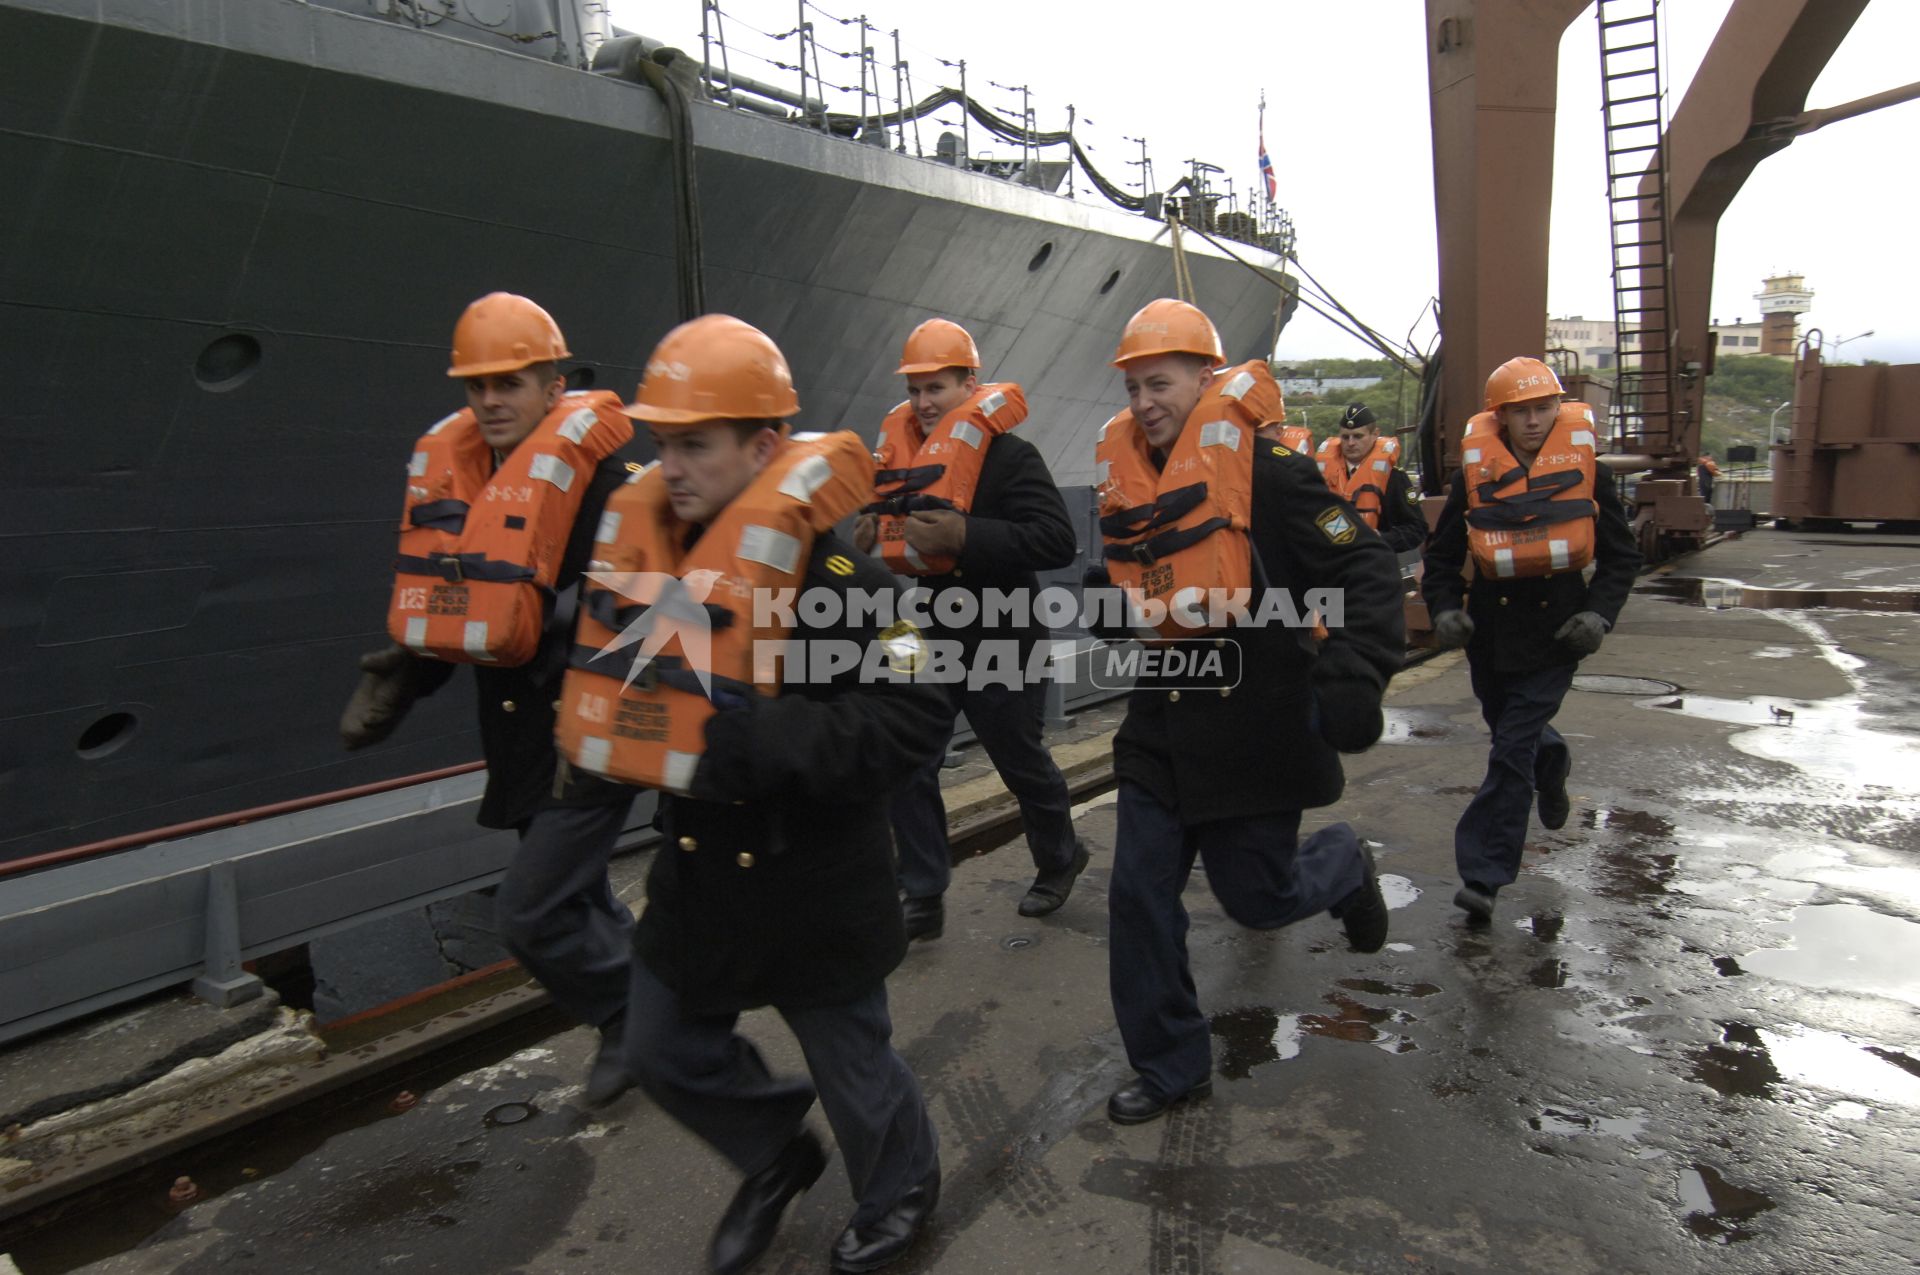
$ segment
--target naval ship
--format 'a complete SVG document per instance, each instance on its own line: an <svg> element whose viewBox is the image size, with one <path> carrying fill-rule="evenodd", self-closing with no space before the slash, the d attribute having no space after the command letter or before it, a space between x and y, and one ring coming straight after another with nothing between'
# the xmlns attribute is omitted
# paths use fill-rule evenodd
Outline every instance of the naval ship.
<svg viewBox="0 0 1920 1275"><path fill-rule="evenodd" d="M1122 401L1106 360L1127 315L1177 286L1168 225L1150 198L1107 209L1055 193L1062 164L981 163L946 146L946 162L886 147L878 121L836 119L773 87L702 78L678 119L660 89L620 72L653 43L611 27L601 0L0 0L0 164L11 193L0 206L0 349L5 349L5 562L0 587L0 860L9 862L438 770L476 758L470 697L455 689L423 704L393 741L359 755L342 752L335 727L361 652L380 645L405 459L419 431L462 403L443 373L452 323L469 300L495 289L535 296L558 318L576 355L569 380L630 394L654 342L684 316L674 147L695 176L704 307L741 316L770 333L794 364L805 428L853 427L869 437L900 394L894 354L914 323L943 314L974 331L991 377L1023 383L1033 410L1025 426L1064 489L1089 481L1094 433ZM1236 359L1266 354L1288 312L1281 246L1187 236L1185 275Z"/></svg>

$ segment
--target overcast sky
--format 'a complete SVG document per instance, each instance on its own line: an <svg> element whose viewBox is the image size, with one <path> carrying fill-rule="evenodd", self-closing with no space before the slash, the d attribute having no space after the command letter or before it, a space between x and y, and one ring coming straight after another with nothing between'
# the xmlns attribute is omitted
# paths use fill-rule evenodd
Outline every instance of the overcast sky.
<svg viewBox="0 0 1920 1275"><path fill-rule="evenodd" d="M857 48L858 30L832 21L864 11L876 28L888 108L893 95L891 31L899 27L917 96L956 79L935 58L968 59L969 88L979 101L1017 115L1020 95L990 84L1030 85L1039 129L1063 129L1071 101L1096 165L1117 182L1136 180L1134 137L1145 137L1161 189L1195 156L1226 167L1243 199L1257 183L1257 103L1267 93L1266 141L1297 230L1301 263L1372 326L1423 345L1433 330L1427 306L1437 289L1423 6L1420 0L1283 0L1145 8L1126 10L1035 0L974 0L962 5L886 0L836 0L810 15L827 47ZM1920 186L1915 174L1920 101L1828 126L1762 162L1722 220L1714 288L1714 318L1754 318L1761 278L1778 270L1801 272L1816 296L1802 326L1822 328L1829 342L1869 330L1875 335L1845 344L1842 356L1920 362L1914 231ZM1572 23L1562 44L1549 306L1551 314L1611 317L1596 27L1591 12ZM1808 107L1832 106L1912 81L1920 64L1920 1L1875 0L1861 17L1809 95ZM778 34L795 26L796 1L724 0L737 72L794 83L796 78L752 59L755 52L792 61L794 40L772 44L747 28ZM1731 4L1731 0L1666 0L1671 113ZM611 0L616 24L698 51L698 0ZM1303 309L1280 341L1281 356L1361 355L1366 348ZM821 54L828 80L857 84L857 64ZM922 126L928 149L939 129Z"/></svg>

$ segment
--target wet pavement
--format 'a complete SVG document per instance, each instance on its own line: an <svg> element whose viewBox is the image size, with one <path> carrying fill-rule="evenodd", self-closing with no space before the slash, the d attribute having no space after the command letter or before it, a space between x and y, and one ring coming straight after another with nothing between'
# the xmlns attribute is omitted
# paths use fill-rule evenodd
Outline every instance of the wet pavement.
<svg viewBox="0 0 1920 1275"><path fill-rule="evenodd" d="M943 939L916 947L890 984L897 1040L927 1088L943 1141L946 1187L934 1227L900 1271L1146 1271L1161 1275L1323 1271L1896 1271L1920 1265L1920 782L1920 616L1902 609L1720 605L1657 589L1636 598L1556 721L1575 751L1573 818L1557 833L1533 826L1523 872L1486 928L1468 928L1452 906L1451 826L1484 770L1485 736L1458 657L1441 657L1396 682L1389 742L1350 762L1347 798L1307 823L1349 818L1374 845L1394 909L1392 942L1377 956L1351 954L1331 918L1259 934L1228 923L1197 872L1189 897L1195 977L1215 1032L1215 1095L1142 1127L1110 1125L1102 1103L1129 1076L1106 1002L1105 891L1114 827L1112 794L1083 802L1077 818L1096 860L1061 913L1035 922L1014 912L1031 870L1020 842L958 864ZM237 1146L207 1199L134 1223L103 1206L11 1254L20 1271L695 1271L735 1180L725 1166L636 1096L592 1116L578 1102L593 1038L575 1029L421 1085L418 1102L345 1108L296 1158ZM1769 589L1920 588L1920 540L1759 533L1720 546L1666 572ZM794 1207L761 1272L817 1271L852 1206L838 1164ZM798 1068L797 1049L774 1015L744 1020L777 1068Z"/></svg>

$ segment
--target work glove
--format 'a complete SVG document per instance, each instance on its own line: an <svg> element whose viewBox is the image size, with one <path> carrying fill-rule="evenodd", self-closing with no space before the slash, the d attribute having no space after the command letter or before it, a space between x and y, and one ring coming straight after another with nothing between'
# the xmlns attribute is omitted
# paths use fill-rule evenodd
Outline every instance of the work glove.
<svg viewBox="0 0 1920 1275"><path fill-rule="evenodd" d="M1374 673L1342 648L1329 646L1314 663L1311 678L1321 736L1339 752L1354 753L1363 751L1379 740L1383 730L1382 687Z"/></svg>
<svg viewBox="0 0 1920 1275"><path fill-rule="evenodd" d="M421 693L418 659L397 644L360 656L362 679L350 698L340 721L340 734L346 749L354 750L383 741L397 728Z"/></svg>
<svg viewBox="0 0 1920 1275"><path fill-rule="evenodd" d="M1442 613L1434 619L1434 637L1436 645L1442 649L1453 649L1465 646L1472 637L1475 626L1470 617L1462 609L1453 609Z"/></svg>
<svg viewBox="0 0 1920 1275"><path fill-rule="evenodd" d="M1569 618L1555 633L1554 638L1582 657L1596 653L1610 627L1607 620L1596 612L1582 611Z"/></svg>

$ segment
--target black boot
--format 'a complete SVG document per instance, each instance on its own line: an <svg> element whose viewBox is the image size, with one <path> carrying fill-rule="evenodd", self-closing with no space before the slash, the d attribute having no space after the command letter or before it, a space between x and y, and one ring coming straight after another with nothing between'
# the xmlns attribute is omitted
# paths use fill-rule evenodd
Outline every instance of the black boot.
<svg viewBox="0 0 1920 1275"><path fill-rule="evenodd" d="M718 1225L711 1241L709 1263L713 1275L730 1275L743 1270L765 1252L777 1230L785 1207L794 1197L809 1188L820 1176L828 1158L817 1137L804 1129L790 1141L771 1165L743 1180Z"/></svg>
<svg viewBox="0 0 1920 1275"><path fill-rule="evenodd" d="M1334 908L1333 912L1342 922L1352 950L1363 953L1377 953L1386 943L1389 926L1389 912L1381 889L1375 864L1370 850L1363 843L1360 847L1364 873L1363 881Z"/></svg>
<svg viewBox="0 0 1920 1275"><path fill-rule="evenodd" d="M940 1173L937 1166L928 1178L907 1192L891 1210L873 1223L862 1226L849 1225L835 1241L830 1257L832 1271L854 1275L879 1269L903 1256L913 1245L937 1205L940 1188Z"/></svg>
<svg viewBox="0 0 1920 1275"><path fill-rule="evenodd" d="M1090 861L1090 854L1084 843L1076 839L1072 858L1067 867L1039 874L1018 907L1019 914L1028 918L1047 915L1059 909L1070 895L1074 882Z"/></svg>

